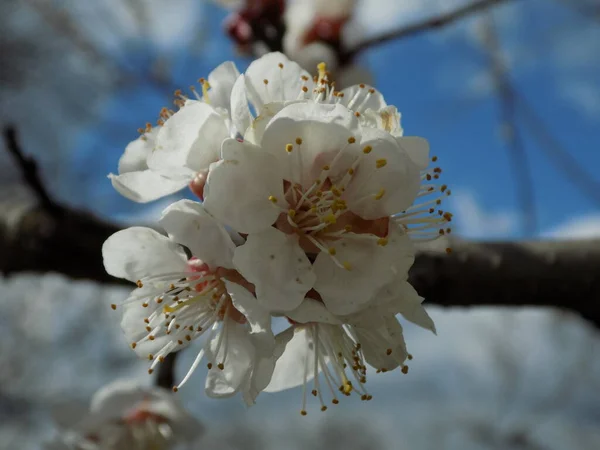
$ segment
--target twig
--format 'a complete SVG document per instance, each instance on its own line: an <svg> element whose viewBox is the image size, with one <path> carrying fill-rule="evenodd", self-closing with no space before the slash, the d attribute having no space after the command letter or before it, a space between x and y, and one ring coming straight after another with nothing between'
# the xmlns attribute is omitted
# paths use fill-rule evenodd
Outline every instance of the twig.
<svg viewBox="0 0 600 450"><path fill-rule="evenodd" d="M520 103L524 118L529 125L529 129L540 144L540 149L546 153L559 170L563 172L580 190L585 195L592 200L598 205L600 205L600 182L593 179L577 160L570 153L552 134L545 123L537 114L526 98L515 89L514 94L518 103Z"/></svg>
<svg viewBox="0 0 600 450"><path fill-rule="evenodd" d="M345 52L345 59L350 60L359 53L372 47L397 39L419 34L419 33L442 28L464 18L474 14L509 1L510 0L478 0L448 13L433 17L383 34L366 40Z"/></svg>
<svg viewBox="0 0 600 450"><path fill-rule="evenodd" d="M17 137L17 133L15 127L9 125L4 128L3 135L6 147L9 152L14 158L20 169L23 180L30 188L34 193L44 209L53 214L57 214L62 210L51 198L42 181L39 176L37 164L33 158L26 156L22 150Z"/></svg>
<svg viewBox="0 0 600 450"><path fill-rule="evenodd" d="M531 168L520 133L516 125L515 114L515 96L514 89L511 83L495 29L492 17L488 14L484 27L483 43L488 51L493 77L500 100L502 132L502 137L506 142L513 173L516 179L517 189L523 223L524 234L531 236L535 235L537 228L536 208L533 182L531 174Z"/></svg>
<svg viewBox="0 0 600 450"><path fill-rule="evenodd" d="M165 358L163 362L158 365L158 371L155 382L157 386L165 388L171 390L175 384L175 365L177 357L179 353L177 352L173 352L168 354Z"/></svg>

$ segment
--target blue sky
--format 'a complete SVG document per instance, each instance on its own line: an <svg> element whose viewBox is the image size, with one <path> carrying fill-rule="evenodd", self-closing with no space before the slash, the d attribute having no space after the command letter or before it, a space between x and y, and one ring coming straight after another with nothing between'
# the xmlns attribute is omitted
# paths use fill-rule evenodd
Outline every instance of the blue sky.
<svg viewBox="0 0 600 450"><path fill-rule="evenodd" d="M456 220L459 233L480 237L522 237L514 177L504 142L499 137L499 102L492 89L486 56L476 37L477 20L468 20L446 30L389 43L365 52L361 60L374 74L377 86L384 94L388 103L397 105L402 114L406 134L426 136L444 171L443 180L457 193L449 208L467 212ZM594 97L600 95L600 29L594 21L577 15L555 2L537 0L510 4L497 9L494 15L516 88L526 98L554 135L599 183L600 153L600 107L595 108ZM79 201L94 199L97 210L107 215L119 217L142 214L148 207L133 206L112 190L105 174L116 169L117 160L128 141L136 137L136 129L148 121L154 122L157 111L169 101L171 94L142 81L115 93L103 106L103 121L85 130L78 144L81 150L73 161L73 172L90 166L91 188ZM548 158L519 111L517 116L532 171L540 232L547 232L574 218L596 218L600 213L598 207L577 189ZM224 60L234 59L242 70L250 61L236 56L231 44L219 29L226 12L211 4L202 7L200 20L204 29L202 44L194 54L172 43L167 47L173 61L175 86L185 88ZM363 1L366 12L360 17L366 36L381 31L381 26L394 27L437 10L435 1L424 2L421 8L410 2L392 12L398 17L381 22L380 0ZM134 60L142 74L164 48L158 45L136 46Z"/></svg>

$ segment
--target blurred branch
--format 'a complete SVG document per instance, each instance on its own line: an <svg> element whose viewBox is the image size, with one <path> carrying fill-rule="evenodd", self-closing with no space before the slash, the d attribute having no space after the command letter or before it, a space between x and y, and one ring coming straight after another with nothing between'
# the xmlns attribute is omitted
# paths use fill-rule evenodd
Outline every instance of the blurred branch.
<svg viewBox="0 0 600 450"><path fill-rule="evenodd" d="M540 143L539 148L548 155L550 160L554 163L559 171L562 171L571 182L578 187L583 194L596 203L596 205L600 205L600 182L593 179L584 168L554 136L542 119L538 115L534 109L523 95L514 90L515 95L523 113L524 118L533 136Z"/></svg>
<svg viewBox="0 0 600 450"><path fill-rule="evenodd" d="M405 26L366 40L351 49L346 51L344 60L350 60L359 53L372 47L386 43L390 41L415 35L425 32L442 28L474 14L482 12L492 7L508 2L510 0L478 0L447 13L439 15L416 23Z"/></svg>
<svg viewBox="0 0 600 450"><path fill-rule="evenodd" d="M6 126L3 130L3 136L7 150L14 158L18 166L24 181L30 188L36 196L42 207L48 212L55 215L60 212L60 208L51 198L39 176L37 164L33 158L25 155L19 143L16 130L13 126Z"/></svg>
<svg viewBox="0 0 600 450"><path fill-rule="evenodd" d="M600 20L600 7L591 5L583 2L580 0L556 0L561 4L577 13L581 16L591 20Z"/></svg>
<svg viewBox="0 0 600 450"><path fill-rule="evenodd" d="M524 234L530 236L535 234L537 230L536 208L533 182L531 169L521 136L516 124L515 112L516 104L515 93L508 74L508 70L491 15L488 14L483 25L483 31L482 41L487 52L496 90L500 99L501 131L502 138L506 142L513 173L516 178L517 189L523 223Z"/></svg>
<svg viewBox="0 0 600 450"><path fill-rule="evenodd" d="M158 371L155 382L157 386L167 389L171 390L175 384L175 365L177 357L179 353L177 352L173 352L168 354L165 358L163 362L158 365Z"/></svg>

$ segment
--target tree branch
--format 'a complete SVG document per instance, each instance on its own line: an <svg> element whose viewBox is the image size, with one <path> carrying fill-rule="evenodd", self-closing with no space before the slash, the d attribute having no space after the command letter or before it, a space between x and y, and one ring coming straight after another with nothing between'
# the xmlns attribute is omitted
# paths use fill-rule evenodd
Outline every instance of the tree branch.
<svg viewBox="0 0 600 450"><path fill-rule="evenodd" d="M60 208L51 198L39 176L37 165L34 159L25 155L20 145L17 135L16 129L12 126L6 126L3 130L3 136L7 150L14 158L18 166L24 181L31 189L44 209L52 214L56 214L60 213Z"/></svg>
<svg viewBox="0 0 600 450"><path fill-rule="evenodd" d="M343 60L350 60L359 53L372 47L386 43L390 41L415 35L425 32L442 28L469 16L483 11L509 1L510 0L477 0L448 13L433 17L374 37L366 40L345 52Z"/></svg>

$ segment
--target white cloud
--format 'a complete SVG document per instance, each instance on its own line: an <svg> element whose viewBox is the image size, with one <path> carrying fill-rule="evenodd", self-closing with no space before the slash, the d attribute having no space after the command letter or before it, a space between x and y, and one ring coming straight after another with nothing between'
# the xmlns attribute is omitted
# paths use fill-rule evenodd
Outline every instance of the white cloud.
<svg viewBox="0 0 600 450"><path fill-rule="evenodd" d="M475 195L471 192L467 190L453 190L450 210L453 212L455 222L455 232L464 237L477 238L506 237L514 233L518 225L518 218L517 214L511 211L501 210L490 211L485 209L479 204Z"/></svg>
<svg viewBox="0 0 600 450"><path fill-rule="evenodd" d="M542 234L545 237L569 239L587 238L594 237L600 237L600 214L589 214L569 219L556 227Z"/></svg>

